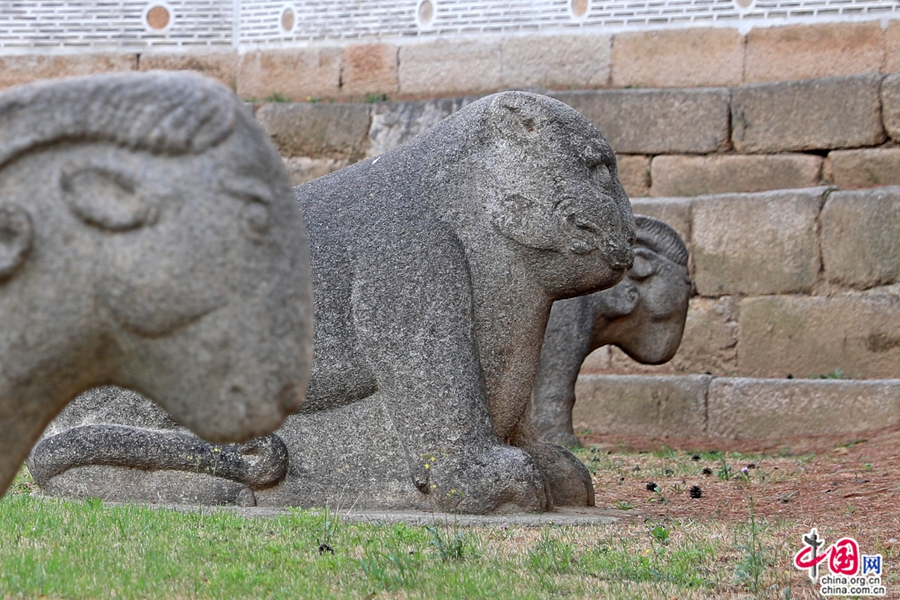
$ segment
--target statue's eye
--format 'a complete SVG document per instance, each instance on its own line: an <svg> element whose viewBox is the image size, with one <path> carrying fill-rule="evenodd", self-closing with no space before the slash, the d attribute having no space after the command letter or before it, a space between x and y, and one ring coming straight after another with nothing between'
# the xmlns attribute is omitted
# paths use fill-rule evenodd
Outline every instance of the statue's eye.
<svg viewBox="0 0 900 600"><path fill-rule="evenodd" d="M628 277L633 280L640 281L645 279L656 273L656 266L655 262L641 252L637 251L634 256L634 262L632 267L628 273Z"/></svg>
<svg viewBox="0 0 900 600"><path fill-rule="evenodd" d="M269 209L267 205L260 201L248 201L242 209L240 217L242 222L250 236L254 238L258 238L268 233L271 227L271 218Z"/></svg>
<svg viewBox="0 0 900 600"><path fill-rule="evenodd" d="M591 167L591 178L593 183L598 186L605 189L609 186L611 179L611 175L609 167L605 164L597 164Z"/></svg>

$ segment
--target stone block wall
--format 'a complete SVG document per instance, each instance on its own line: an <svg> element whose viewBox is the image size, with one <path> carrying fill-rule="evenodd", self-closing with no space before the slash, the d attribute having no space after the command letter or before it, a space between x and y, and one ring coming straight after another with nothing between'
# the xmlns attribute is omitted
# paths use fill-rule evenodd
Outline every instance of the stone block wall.
<svg viewBox="0 0 900 600"><path fill-rule="evenodd" d="M315 38L315 32L336 33L344 23L325 24L299 21L290 35L271 30L263 40L245 32L236 47L228 35L214 40L197 27L177 19L175 25L187 29L155 33L141 29L139 0L129 0L129 16L122 38L90 38L91 43L68 47L62 38L45 41L40 30L15 43L0 38L0 88L44 78L116 70L171 68L198 70L221 80L246 99L271 97L275 94L299 101L310 99L362 99L366 94L406 99L485 93L515 87L563 91L614 88L732 88L756 84L863 74L900 72L900 25L895 7L879 16L865 15L866 21L790 23L748 21L746 26L755 28L701 27L648 30L648 25L582 24L565 19L549 29L527 29L528 16L500 29L437 32L417 29L411 11L402 11L407 29L395 32L361 31L349 37ZM270 2L264 18L273 27L286 4ZM747 119L767 101L756 92L745 107ZM755 133L745 128L747 149L756 147ZM221 30L231 32L230 22L223 17ZM822 101L841 102L823 93ZM213 0L189 0L207 6ZM296 27L315 29L302 35ZM361 15L367 29L374 25ZM379 25L389 29L390 18Z"/></svg>
<svg viewBox="0 0 900 600"><path fill-rule="evenodd" d="M721 194L678 199L648 198L633 200L634 211L668 220L688 242L695 295L691 300L682 346L671 362L661 366L638 365L617 349L602 349L589 356L583 372L667 374L700 373L761 377L806 378L826 375L853 378L894 378L900 371L900 275L898 251L900 235L900 186L854 190L820 187L745 194Z"/></svg>
<svg viewBox="0 0 900 600"><path fill-rule="evenodd" d="M664 376L616 375L584 375L579 378L576 388L577 399L573 413L573 422L576 432L587 431L597 435L652 439L670 446L693 448L704 446L732 449L784 449L819 446L826 448L842 441L852 441L885 429L896 429L900 424L900 379L870 381L794 380L764 378L716 377L705 375Z"/></svg>
<svg viewBox="0 0 900 600"><path fill-rule="evenodd" d="M621 178L630 197L679 197L834 185L844 189L900 184L900 74L867 74L794 81L752 84L734 88L610 89L548 93L578 109L596 124L617 151ZM360 104L340 102L276 103L257 105L259 118L278 142L299 184L363 157L377 155L418 134L478 96Z"/></svg>
<svg viewBox="0 0 900 600"><path fill-rule="evenodd" d="M616 349L600 349L586 360L584 373L703 374L734 376L806 378L823 375L870 378L900 378L900 193L900 171L900 76L866 74L790 82L762 83L735 88L621 89L553 93L591 118L617 148L620 174L636 212L656 216L671 224L688 243L694 290L681 349L669 364L658 366L639 365ZM278 144L296 184L384 152L425 131L476 96L419 101L366 103L271 103L254 105L257 118Z"/></svg>

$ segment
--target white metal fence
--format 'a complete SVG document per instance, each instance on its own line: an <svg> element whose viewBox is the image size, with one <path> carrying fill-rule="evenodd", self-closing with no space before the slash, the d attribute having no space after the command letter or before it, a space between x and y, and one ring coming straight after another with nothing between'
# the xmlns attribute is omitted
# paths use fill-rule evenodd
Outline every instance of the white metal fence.
<svg viewBox="0 0 900 600"><path fill-rule="evenodd" d="M381 39L401 43L419 38L561 32L609 32L703 26L740 28L743 32L755 26L802 23L900 18L900 0L432 0L0 0L0 54L62 53L108 51L183 51L206 48L256 48L302 46L323 43L336 45Z"/></svg>

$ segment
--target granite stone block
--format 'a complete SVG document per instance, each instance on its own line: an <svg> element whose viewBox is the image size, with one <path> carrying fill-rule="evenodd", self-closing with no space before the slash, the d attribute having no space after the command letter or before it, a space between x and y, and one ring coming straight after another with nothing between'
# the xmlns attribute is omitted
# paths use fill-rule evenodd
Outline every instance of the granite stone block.
<svg viewBox="0 0 900 600"><path fill-rule="evenodd" d="M605 90L584 92L554 92L553 96L568 104L583 114L601 130L619 154L669 154L692 153L702 154L721 151L729 148L729 90L719 88L674 90L648 89Z"/></svg>
<svg viewBox="0 0 900 600"><path fill-rule="evenodd" d="M368 104L268 103L256 110L256 118L273 140L282 155L287 157L300 156L322 158L358 160L365 156L368 147L371 110Z"/></svg>
<svg viewBox="0 0 900 600"><path fill-rule="evenodd" d="M612 36L607 34L565 35L545 35L509 36L502 41L502 60L500 84L504 87L540 87L554 89L568 89L574 86L592 88L608 86L610 76L610 51Z"/></svg>
<svg viewBox="0 0 900 600"><path fill-rule="evenodd" d="M840 372L845 377L888 378L897 375L900 350L900 298L887 289L858 294L844 294L832 296L769 296L743 299L740 308L740 340L738 348L738 365L741 375L767 377L792 375L797 378L816 377Z"/></svg>
<svg viewBox="0 0 900 600"><path fill-rule="evenodd" d="M823 170L826 179L838 187L844 189L865 188L879 186L900 185L900 148L872 148L868 149L844 150L831 151L828 155Z"/></svg>
<svg viewBox="0 0 900 600"><path fill-rule="evenodd" d="M731 103L732 119L732 139L735 149L742 153L755 154L838 149L877 145L885 141L886 137L882 124L880 91L882 74L864 74L852 76L821 78L802 81L747 85L733 90Z"/></svg>
<svg viewBox="0 0 900 600"><path fill-rule="evenodd" d="M658 31L637 31L617 33L613 39L612 50L612 83L614 87L681 88L728 86L739 86L742 82L744 55L744 38L736 29L714 28L690 28Z"/></svg>
<svg viewBox="0 0 900 600"><path fill-rule="evenodd" d="M703 437L706 426L706 393L712 377L705 375L673 376L611 375L580 376L576 388L576 401L573 416L573 421L576 429L586 429L595 434L611 433L649 437Z"/></svg>
<svg viewBox="0 0 900 600"><path fill-rule="evenodd" d="M340 94L342 48L314 46L287 50L257 50L241 55L238 67L237 84L237 94L244 99L254 98L260 100L270 97L276 94L299 102L307 101L315 98L331 98Z"/></svg>
<svg viewBox="0 0 900 600"><path fill-rule="evenodd" d="M821 214L823 263L826 277L831 282L859 288L865 288L897 282L900 278L900 187L892 186L867 190L839 191L830 193Z"/></svg>
<svg viewBox="0 0 900 600"><path fill-rule="evenodd" d="M818 156L799 154L780 154L776 155L725 155L687 156L671 155L654 157L651 166L652 181L651 196L691 196L737 192L756 192L772 190L810 187L820 185L823 159Z"/></svg>
<svg viewBox="0 0 900 600"><path fill-rule="evenodd" d="M824 198L825 187L808 189L764 192L753 194L727 194L694 198L692 205L692 245L695 286L700 295L710 297L726 295L755 295L802 292L810 291L818 276L820 265L818 227L817 221Z"/></svg>
<svg viewBox="0 0 900 600"><path fill-rule="evenodd" d="M777 27L755 27L746 34L746 61L744 69L745 83L771 82L874 73L881 71L885 58L885 47L881 25L878 21L863 22L840 22L790 25Z"/></svg>
<svg viewBox="0 0 900 600"><path fill-rule="evenodd" d="M759 443L801 437L820 436L834 438L851 437L900 425L900 380L864 381L828 381L734 378L719 378L710 382L708 394L708 435L712 438Z"/></svg>

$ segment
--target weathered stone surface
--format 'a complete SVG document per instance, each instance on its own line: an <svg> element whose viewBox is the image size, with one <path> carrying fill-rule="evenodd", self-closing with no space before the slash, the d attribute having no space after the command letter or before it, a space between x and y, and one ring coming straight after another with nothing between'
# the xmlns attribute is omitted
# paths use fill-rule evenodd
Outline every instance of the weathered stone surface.
<svg viewBox="0 0 900 600"><path fill-rule="evenodd" d="M381 43L379 44L364 44L345 46L342 51L341 68L341 89L343 93L348 94L360 95L368 93L395 93L398 89L398 57L399 49L396 45Z"/></svg>
<svg viewBox="0 0 900 600"><path fill-rule="evenodd" d="M601 375L579 377L576 387L576 401L573 418L576 429L586 429L596 434L609 433L655 437L691 438L704 436L706 424L706 393L712 377L705 375L673 376Z"/></svg>
<svg viewBox="0 0 900 600"><path fill-rule="evenodd" d="M546 329L532 398L534 425L544 440L571 447L580 445L572 429L572 411L575 400L575 383L585 357L596 348L608 345L618 346L637 362L648 364L662 364L673 357L681 340L691 287L688 271L688 251L678 234L663 221L636 214L637 240L634 245L635 263L623 281L610 289L555 302Z"/></svg>
<svg viewBox="0 0 900 600"><path fill-rule="evenodd" d="M753 194L730 194L695 198L692 207L692 250L695 269L694 278L697 291L703 296L777 294L809 291L816 280L819 269L819 244L816 224L826 188L813 189L764 192Z"/></svg>
<svg viewBox="0 0 900 600"><path fill-rule="evenodd" d="M691 226L691 205L692 199L688 198L632 198L631 202L634 213L650 216L663 221L672 227L684 242L690 252Z"/></svg>
<svg viewBox="0 0 900 600"><path fill-rule="evenodd" d="M662 365L656 366L637 363L620 350L613 348L606 372L624 374L678 374L705 373L720 376L737 374L738 316L738 302L734 297L725 296L716 299L694 297L690 301L683 336L678 351L670 361Z"/></svg>
<svg viewBox="0 0 900 600"><path fill-rule="evenodd" d="M729 89L651 90L612 90L581 92L555 92L553 96L575 108L595 124L607 137L617 152L627 154L709 153L723 150L729 146Z"/></svg>
<svg viewBox="0 0 900 600"><path fill-rule="evenodd" d="M900 184L900 148L880 148L874 149L841 150L829 152L824 169L825 176L828 181L843 189L848 189Z"/></svg>
<svg viewBox="0 0 900 600"><path fill-rule="evenodd" d="M779 155L760 155L656 156L651 163L652 180L651 196L690 196L736 192L754 192L815 186L821 183L822 157L802 154L783 154Z"/></svg>
<svg viewBox="0 0 900 600"><path fill-rule="evenodd" d="M900 425L900 380L874 381L822 381L773 379L721 378L710 382L708 394L708 435L713 438L740 441L766 442L772 440L810 436L840 437L857 435Z"/></svg>
<svg viewBox="0 0 900 600"><path fill-rule="evenodd" d="M349 159L320 159L304 157L293 157L283 159L292 185L296 186L326 175L352 164Z"/></svg>
<svg viewBox="0 0 900 600"><path fill-rule="evenodd" d="M674 371L684 373L711 373L715 375L729 375L737 372L737 350L739 327L738 301L731 295L713 299L701 298L691 298L682 344L671 363Z"/></svg>
<svg viewBox="0 0 900 600"><path fill-rule="evenodd" d="M626 192L630 198L648 196L650 189L650 157L639 155L617 155L617 165L619 177Z"/></svg>
<svg viewBox="0 0 900 600"><path fill-rule="evenodd" d="M566 35L516 36L504 38L502 48L501 85L505 87L539 86L548 88L565 89L575 86L588 87L601 87L609 84L610 72L610 52L612 35Z"/></svg>
<svg viewBox="0 0 900 600"><path fill-rule="evenodd" d="M746 60L744 72L745 83L772 82L881 72L885 57L885 50L880 22L875 21L860 23L823 23L812 25L794 25L779 27L756 27L746 35Z"/></svg>
<svg viewBox="0 0 900 600"><path fill-rule="evenodd" d="M742 82L744 55L744 38L736 29L704 28L678 30L618 33L614 38L612 48L612 84L616 87L636 86L665 88L670 87L698 87L739 86Z"/></svg>
<svg viewBox="0 0 900 600"><path fill-rule="evenodd" d="M357 160L365 156L367 150L370 118L370 107L364 104L268 103L256 110L256 118L266 131L271 136L282 155Z"/></svg>
<svg viewBox="0 0 900 600"><path fill-rule="evenodd" d="M871 378L896 376L900 362L900 298L894 293L878 290L863 294L852 294L829 297L819 296L781 296L745 299L740 304L740 339L738 351L738 364L741 375L767 377L778 376L813 377L840 371L847 377L861 376Z"/></svg>
<svg viewBox="0 0 900 600"><path fill-rule="evenodd" d="M743 153L771 153L826 149L835 149L877 145L886 139L881 120L880 82L883 76L875 73L855 76L822 78L802 81L750 85L734 89L731 98L732 121L732 140L736 149Z"/></svg>
<svg viewBox="0 0 900 600"><path fill-rule="evenodd" d="M402 94L445 95L494 90L500 87L503 42L499 39L474 38L462 43L454 39L442 39L401 46L399 54L399 89Z"/></svg>
<svg viewBox="0 0 900 600"><path fill-rule="evenodd" d="M192 71L217 80L232 89L237 89L237 73L239 61L239 57L236 51L210 52L204 53L193 51L188 54L159 54L145 53L140 56L139 67L140 71L161 70L185 70Z"/></svg>
<svg viewBox="0 0 900 600"><path fill-rule="evenodd" d="M193 74L156 72L77 78L24 86L0 95L0 215L0 322L14 325L0 328L0 491L4 490L45 427L73 396L96 385L111 383L136 390L160 403L179 422L212 441L239 441L274 430L301 401L311 361L312 307L308 253L302 219L292 201L288 179L276 149L243 104L224 86Z"/></svg>
<svg viewBox="0 0 900 600"><path fill-rule="evenodd" d="M42 80L64 77L130 71L137 69L137 56L133 54L117 54L110 54L47 56L38 55L22 56L0 56L0 89Z"/></svg>
<svg viewBox="0 0 900 600"><path fill-rule="evenodd" d="M334 97L340 93L341 60L341 48L315 46L288 50L270 50L249 52L241 56L238 68L237 92L240 97L246 99L254 98L263 99L276 94L298 101L306 101L320 97Z"/></svg>
<svg viewBox="0 0 900 600"><path fill-rule="evenodd" d="M595 350L588 355L582 365L580 374L587 375L608 372L610 367L610 346L605 346Z"/></svg>
<svg viewBox="0 0 900 600"><path fill-rule="evenodd" d="M822 252L825 274L829 281L856 287L870 287L897 282L900 278L900 187L895 186L868 190L831 192L821 214L822 238Z"/></svg>
<svg viewBox="0 0 900 600"><path fill-rule="evenodd" d="M299 187L295 191L310 234L316 304L315 361L304 408L277 433L289 448L291 466L283 484L255 493L258 504L339 504L350 495L365 506L445 507L464 512L543 510L555 504L592 504L593 492L588 472L566 449L538 441L529 420L530 395L551 300L614 285L631 266L633 225L630 205L615 175L614 152L585 118L561 103L535 94L505 93L474 102L418 138L394 150Z"/></svg>
<svg viewBox="0 0 900 600"><path fill-rule="evenodd" d="M900 140L900 74L893 74L885 77L882 83L881 90L882 114L883 123L886 130L892 140L896 141Z"/></svg>
<svg viewBox="0 0 900 600"><path fill-rule="evenodd" d="M415 102L395 102L375 104L372 109L371 124L369 131L369 143L368 156L375 157L396 147L429 130L451 114L477 99L476 97L464 97L460 98L449 98Z"/></svg>
<svg viewBox="0 0 900 600"><path fill-rule="evenodd" d="M131 502L184 504L193 506L204 505L216 506L223 505L256 506L255 492L244 484L226 479L205 474L187 474L179 471L134 469L124 467L92 465L72 468L42 484L40 489L45 495L84 499L99 498L109 502Z"/></svg>
<svg viewBox="0 0 900 600"><path fill-rule="evenodd" d="M883 69L881 71L887 73L896 73L900 72L900 21L893 20L888 22L883 34L883 39L885 47L885 60Z"/></svg>
<svg viewBox="0 0 900 600"><path fill-rule="evenodd" d="M139 394L115 387L104 387L88 391L69 404L47 429L27 461L29 472L46 494L80 497L101 497L109 500L178 501L187 498L195 498L207 504L255 503L254 490L274 485L284 477L288 464L287 448L276 434L241 444L213 445L191 435L187 429L180 427L161 409ZM117 485L118 478L103 477L98 465L117 468L113 473L124 478L122 486ZM139 486L140 473L148 471L148 485ZM177 472L177 476L159 474Z"/></svg>

